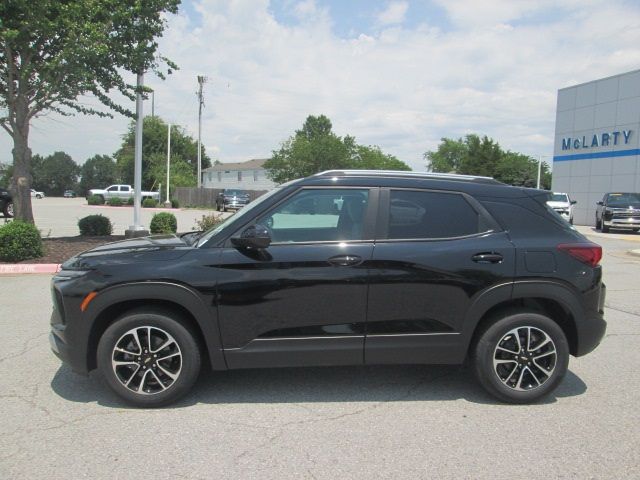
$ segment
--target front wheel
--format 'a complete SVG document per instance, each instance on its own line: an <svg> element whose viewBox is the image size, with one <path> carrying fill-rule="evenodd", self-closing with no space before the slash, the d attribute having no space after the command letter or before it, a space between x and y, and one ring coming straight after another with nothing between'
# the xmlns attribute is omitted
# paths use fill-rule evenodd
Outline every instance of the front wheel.
<svg viewBox="0 0 640 480"><path fill-rule="evenodd" d="M7 203L6 203L4 207L3 212L5 218L12 218L14 215L14 205L12 201Z"/></svg>
<svg viewBox="0 0 640 480"><path fill-rule="evenodd" d="M491 394L500 400L511 403L528 403L536 401L555 389L567 371L569 358L569 346L563 331L554 321L543 315L535 313L517 313L503 318L490 325L479 337L474 349L475 373L482 386Z"/></svg>
<svg viewBox="0 0 640 480"><path fill-rule="evenodd" d="M201 359L200 351L194 335L185 325L161 312L139 310L126 314L108 327L99 342L97 355L98 367L106 382L114 392L131 404L141 407L158 407L175 401L189 391L195 382L200 371Z"/></svg>

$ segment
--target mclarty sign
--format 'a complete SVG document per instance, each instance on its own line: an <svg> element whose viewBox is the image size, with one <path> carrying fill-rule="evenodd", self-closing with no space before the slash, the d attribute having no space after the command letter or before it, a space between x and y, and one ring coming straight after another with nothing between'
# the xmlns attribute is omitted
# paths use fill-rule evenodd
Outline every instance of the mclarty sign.
<svg viewBox="0 0 640 480"><path fill-rule="evenodd" d="M608 147L621 144L628 144L633 134L633 130L622 130L620 131L604 132L591 135L584 135L580 137L564 137L562 140L562 150L572 150L602 147Z"/></svg>

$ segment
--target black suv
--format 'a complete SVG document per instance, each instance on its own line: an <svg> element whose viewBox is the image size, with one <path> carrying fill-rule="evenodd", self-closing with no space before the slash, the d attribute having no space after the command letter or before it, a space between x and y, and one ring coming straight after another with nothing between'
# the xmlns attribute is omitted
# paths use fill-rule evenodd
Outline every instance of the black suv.
<svg viewBox="0 0 640 480"><path fill-rule="evenodd" d="M250 196L246 191L233 189L223 189L218 195L216 199L216 207L218 211L226 211L230 209L237 210L247 205L250 201Z"/></svg>
<svg viewBox="0 0 640 480"><path fill-rule="evenodd" d="M142 406L156 406L173 401L191 388L204 360L215 370L323 365L401 364L458 364L470 359L481 384L501 401L521 403L534 401L553 390L565 375L570 355L581 356L593 351L604 335L601 247L590 242L547 206L548 192L506 186L490 178L401 172L329 171L282 185L254 201L224 223L204 233L132 239L101 246L68 260L52 281L53 301L51 345L54 352L81 374L98 368L112 389L129 402Z"/></svg>
<svg viewBox="0 0 640 480"><path fill-rule="evenodd" d="M640 193L619 193L606 193L601 201L597 201L596 218L596 228L605 233L609 232L609 228L620 229L630 229L634 232L640 231Z"/></svg>
<svg viewBox="0 0 640 480"><path fill-rule="evenodd" d="M0 187L0 210L3 214L5 218L9 218L13 217L14 211L14 206L12 197L9 191Z"/></svg>

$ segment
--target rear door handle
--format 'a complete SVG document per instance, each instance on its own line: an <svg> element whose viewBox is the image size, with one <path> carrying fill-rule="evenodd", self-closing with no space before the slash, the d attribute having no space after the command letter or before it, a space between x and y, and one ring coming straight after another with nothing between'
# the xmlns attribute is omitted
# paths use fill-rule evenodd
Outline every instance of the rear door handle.
<svg viewBox="0 0 640 480"><path fill-rule="evenodd" d="M483 253L479 253L472 256L472 260L477 263L485 263L483 264L491 263L493 264L502 262L503 258L501 254L493 252L485 252Z"/></svg>
<svg viewBox="0 0 640 480"><path fill-rule="evenodd" d="M338 266L353 266L358 265L363 262L361 256L351 255L339 255L329 258L328 261L331 265Z"/></svg>

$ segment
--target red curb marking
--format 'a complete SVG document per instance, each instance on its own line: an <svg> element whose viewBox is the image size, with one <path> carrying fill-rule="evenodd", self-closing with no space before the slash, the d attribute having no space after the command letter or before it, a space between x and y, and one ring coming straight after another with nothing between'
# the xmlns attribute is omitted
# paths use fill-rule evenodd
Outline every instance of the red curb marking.
<svg viewBox="0 0 640 480"><path fill-rule="evenodd" d="M60 270L60 264L0 264L0 274L32 274L55 273Z"/></svg>

